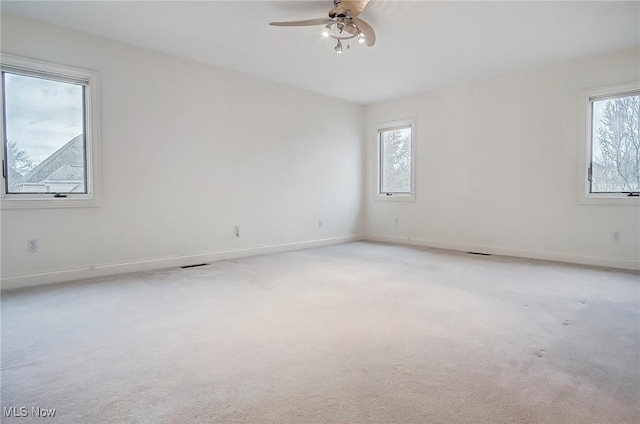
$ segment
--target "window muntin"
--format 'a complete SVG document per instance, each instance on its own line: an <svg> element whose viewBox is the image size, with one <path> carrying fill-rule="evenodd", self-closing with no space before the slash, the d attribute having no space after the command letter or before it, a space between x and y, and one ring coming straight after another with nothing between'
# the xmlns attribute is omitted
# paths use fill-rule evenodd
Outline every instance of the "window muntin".
<svg viewBox="0 0 640 424"><path fill-rule="evenodd" d="M85 139L85 89L86 83L62 81L53 78L29 75L22 72L2 69L4 115L5 153L6 162L5 194L67 194L74 193L87 194L87 175Z"/></svg>
<svg viewBox="0 0 640 424"><path fill-rule="evenodd" d="M100 207L99 114L99 77L98 72L6 54L0 54L1 73L0 94L2 109L0 116L0 128L2 132L2 174L3 178L0 205L2 209L75 207ZM18 137L29 142L18 141Z"/></svg>
<svg viewBox="0 0 640 424"><path fill-rule="evenodd" d="M636 197L640 189L640 90L635 91L613 92L589 96L589 125L587 185L587 196L605 198Z"/></svg>
<svg viewBox="0 0 640 424"><path fill-rule="evenodd" d="M413 200L415 196L414 182L415 160L415 120L410 118L405 120L385 123L376 126L377 148L378 155L377 162L378 166L377 173L377 199L382 200Z"/></svg>

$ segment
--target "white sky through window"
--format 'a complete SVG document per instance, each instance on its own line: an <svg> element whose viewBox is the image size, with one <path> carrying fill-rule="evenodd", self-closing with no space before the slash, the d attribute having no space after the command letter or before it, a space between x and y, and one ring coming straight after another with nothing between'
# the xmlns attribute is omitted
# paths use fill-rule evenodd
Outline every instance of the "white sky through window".
<svg viewBox="0 0 640 424"><path fill-rule="evenodd" d="M7 140L16 143L19 148L25 150L36 165L45 159L73 138L83 133L83 87L79 85L20 75L5 73L6 124Z"/></svg>

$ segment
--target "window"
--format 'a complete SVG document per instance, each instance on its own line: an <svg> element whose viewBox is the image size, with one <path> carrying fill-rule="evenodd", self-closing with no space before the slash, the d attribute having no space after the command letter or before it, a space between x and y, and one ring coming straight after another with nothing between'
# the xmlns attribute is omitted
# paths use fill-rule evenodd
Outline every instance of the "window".
<svg viewBox="0 0 640 424"><path fill-rule="evenodd" d="M636 83L593 90L586 93L583 100L587 105L587 144L583 174L585 203L622 204L638 204L638 195L640 191L640 84Z"/></svg>
<svg viewBox="0 0 640 424"><path fill-rule="evenodd" d="M2 161L3 180L2 197L2 208L93 206L99 205L98 190L98 164L97 93L98 75L94 72L8 55L1 55L2 130L3 136Z"/></svg>
<svg viewBox="0 0 640 424"><path fill-rule="evenodd" d="M379 199L400 200L411 200L415 199L414 180L414 154L415 120L406 120L379 125L377 127L378 161L378 174L377 195Z"/></svg>

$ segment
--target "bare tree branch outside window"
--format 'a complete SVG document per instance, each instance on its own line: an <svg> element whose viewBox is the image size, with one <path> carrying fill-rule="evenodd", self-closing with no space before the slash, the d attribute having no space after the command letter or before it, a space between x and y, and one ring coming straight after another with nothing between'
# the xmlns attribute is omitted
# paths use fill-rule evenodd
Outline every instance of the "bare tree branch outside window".
<svg viewBox="0 0 640 424"><path fill-rule="evenodd" d="M598 101L593 101L593 125L592 180L591 191L595 193L600 192L636 192L640 190L640 95L633 95L617 98Z"/></svg>
<svg viewBox="0 0 640 424"><path fill-rule="evenodd" d="M381 167L381 192L398 193L411 193L411 128L400 128L380 131Z"/></svg>
<svg viewBox="0 0 640 424"><path fill-rule="evenodd" d="M8 159L9 167L14 169L16 171L21 175L25 175L34 167L34 163L29 154L26 150L19 147L16 141L8 141Z"/></svg>

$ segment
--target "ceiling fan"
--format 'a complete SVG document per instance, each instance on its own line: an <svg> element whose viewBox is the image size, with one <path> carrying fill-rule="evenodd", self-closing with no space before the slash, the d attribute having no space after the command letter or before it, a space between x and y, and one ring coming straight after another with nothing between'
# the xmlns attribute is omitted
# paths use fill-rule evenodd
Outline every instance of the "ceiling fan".
<svg viewBox="0 0 640 424"><path fill-rule="evenodd" d="M299 21L279 22L271 22L270 25L275 26L304 26L325 25L322 34L324 37L331 38L338 41L334 50L338 53L343 53L342 42L357 38L359 43L365 43L369 46L374 46L376 38L373 28L367 23L358 17L365 8L369 0L333 0L334 6L328 13L328 18L311 19Z"/></svg>

